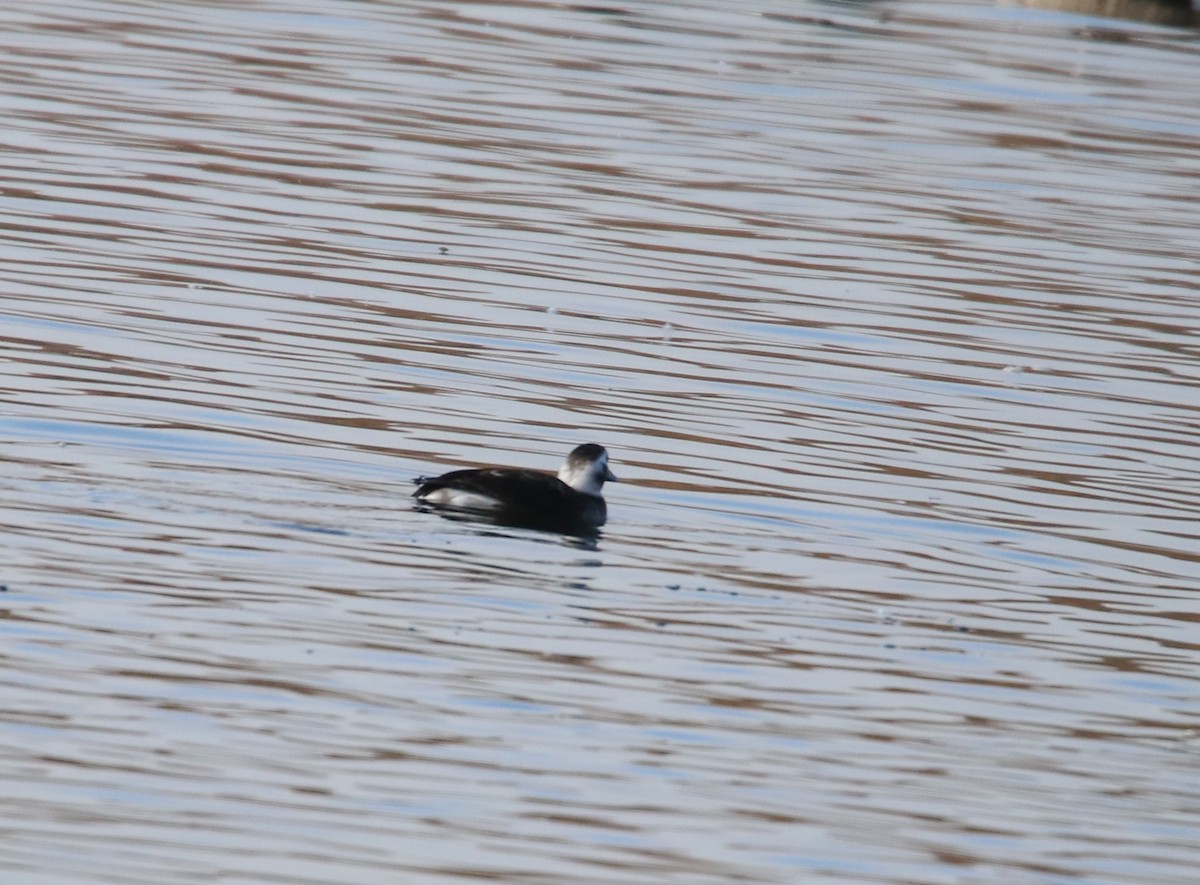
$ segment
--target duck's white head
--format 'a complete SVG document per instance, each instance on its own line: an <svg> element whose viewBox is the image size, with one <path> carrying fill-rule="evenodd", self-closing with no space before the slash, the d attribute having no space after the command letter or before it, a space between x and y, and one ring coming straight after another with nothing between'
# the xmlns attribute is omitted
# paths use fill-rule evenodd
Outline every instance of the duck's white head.
<svg viewBox="0 0 1200 885"><path fill-rule="evenodd" d="M617 482L617 478L608 467L608 453L602 446L595 444L585 444L577 447L570 453L558 473L559 480L578 491L587 494L599 496L606 481Z"/></svg>

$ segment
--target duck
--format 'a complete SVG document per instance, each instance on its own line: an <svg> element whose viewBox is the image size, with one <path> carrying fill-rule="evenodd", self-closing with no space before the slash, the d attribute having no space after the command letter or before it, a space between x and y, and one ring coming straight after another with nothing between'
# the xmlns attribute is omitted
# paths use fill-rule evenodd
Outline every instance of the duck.
<svg viewBox="0 0 1200 885"><path fill-rule="evenodd" d="M455 470L434 478L418 477L418 487L413 495L419 504L445 511L453 511L484 516L497 523L572 533L595 530L606 523L607 509L602 493L604 483L620 481L608 466L609 454L602 445L588 443L576 447L568 455L556 475L532 469L495 467Z"/></svg>

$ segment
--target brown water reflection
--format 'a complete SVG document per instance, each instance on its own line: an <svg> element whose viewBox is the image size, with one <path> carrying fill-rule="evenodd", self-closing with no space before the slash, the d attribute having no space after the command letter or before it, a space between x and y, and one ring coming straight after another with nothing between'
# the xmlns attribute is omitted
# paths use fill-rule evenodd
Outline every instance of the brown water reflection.
<svg viewBox="0 0 1200 885"><path fill-rule="evenodd" d="M1106 19L1101 41L1089 16L980 4L488 4L252 3L202 6L8 3L0 13L6 160L0 342L5 357L0 766L6 786L0 871L20 883L374 882L1186 883L1197 865L1197 496L1196 142L1200 132L1188 31ZM544 466L587 439L606 444L624 481L608 494L610 521L595 543L435 518L410 509L411 477L468 463Z"/></svg>
<svg viewBox="0 0 1200 885"><path fill-rule="evenodd" d="M1196 13L1191 3L1186 0L1020 0L1024 5L1039 8L1091 16L1114 17L1133 21L1180 27L1196 26L1197 19ZM1133 35L1116 29L1089 27L1083 34L1094 38L1124 40L1134 39Z"/></svg>

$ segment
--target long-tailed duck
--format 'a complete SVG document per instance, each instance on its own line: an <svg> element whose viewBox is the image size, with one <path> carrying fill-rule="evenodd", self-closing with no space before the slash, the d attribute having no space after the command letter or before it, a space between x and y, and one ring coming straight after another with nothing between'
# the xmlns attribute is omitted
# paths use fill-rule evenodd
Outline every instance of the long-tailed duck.
<svg viewBox="0 0 1200 885"><path fill-rule="evenodd" d="M595 529L606 523L606 505L601 493L604 483L618 481L608 466L608 453L601 445L584 443L569 454L556 477L546 472L514 468L491 468L456 470L435 478L417 478L419 485L413 496L421 503L441 509L486 515L496 522L567 532Z"/></svg>

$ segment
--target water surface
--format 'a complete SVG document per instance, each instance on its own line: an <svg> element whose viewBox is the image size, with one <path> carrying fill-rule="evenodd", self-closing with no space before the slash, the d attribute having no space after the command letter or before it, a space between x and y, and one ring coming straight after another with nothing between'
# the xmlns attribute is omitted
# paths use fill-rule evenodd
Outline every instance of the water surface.
<svg viewBox="0 0 1200 885"><path fill-rule="evenodd" d="M1184 27L1020 5L924 3L335 3L75 3L8 3L0 14L4 172L0 336L4 360L0 749L0 870L19 883L755 882L760 883L1187 883L1200 863L1197 498L1198 365L1196 33ZM550 469L583 441L605 443L623 482L607 492L611 522L594 542L444 519L410 509L413 476L489 462Z"/></svg>

